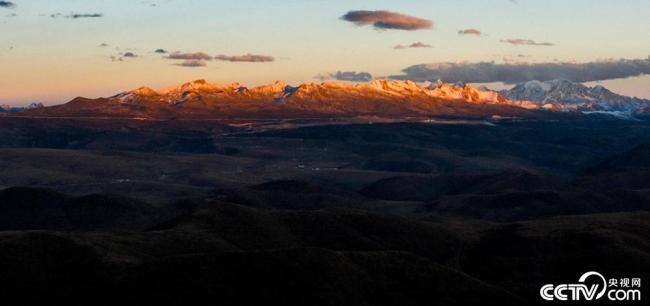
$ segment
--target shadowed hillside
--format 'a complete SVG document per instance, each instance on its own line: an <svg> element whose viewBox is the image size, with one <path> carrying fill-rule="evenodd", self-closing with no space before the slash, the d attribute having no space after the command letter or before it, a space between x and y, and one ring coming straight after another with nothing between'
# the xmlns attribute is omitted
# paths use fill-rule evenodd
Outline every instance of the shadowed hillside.
<svg viewBox="0 0 650 306"><path fill-rule="evenodd" d="M647 122L626 121L527 122L505 121L490 125L464 122L306 125L302 122L269 122L250 124L236 122L53 120L3 118L0 135L0 272L0 291L6 299L17 298L24 305L56 304L65 305L179 305L203 305L206 299L226 305L249 305L272 300L291 305L419 305L538 304L541 284L570 282L591 269L612 276L648 277L650 252L648 214L650 200L645 149L650 140Z"/></svg>

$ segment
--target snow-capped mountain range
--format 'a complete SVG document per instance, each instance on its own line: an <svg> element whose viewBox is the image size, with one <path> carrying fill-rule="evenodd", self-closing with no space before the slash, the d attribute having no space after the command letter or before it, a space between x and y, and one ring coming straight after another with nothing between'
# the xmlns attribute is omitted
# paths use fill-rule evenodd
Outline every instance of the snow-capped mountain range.
<svg viewBox="0 0 650 306"><path fill-rule="evenodd" d="M444 83L440 81L420 83L397 80L377 80L367 83L328 82L303 84L295 87L281 81L266 85L249 88L238 83L220 84L210 83L204 80L197 80L162 90L142 87L106 98L95 99L77 98L64 105L28 110L29 115L40 116L90 116L146 118L252 118L350 117L367 115L389 117L420 116L444 116L489 118L496 117L516 117L537 118L550 116L554 113L582 113L605 112L622 117L628 117L650 110L650 101L618 95L600 86L590 87L564 80L543 82L533 81L520 84L509 90L498 92L483 88L477 88L469 85Z"/></svg>
<svg viewBox="0 0 650 306"><path fill-rule="evenodd" d="M567 80L553 80L544 82L536 81L531 81L519 84L509 90L505 90L500 93L505 97L514 101L528 101L532 104L536 104L539 108L564 111L599 112L615 112L631 114L641 112L650 106L650 100L624 96L614 93L602 86L589 87L579 83L575 83Z"/></svg>

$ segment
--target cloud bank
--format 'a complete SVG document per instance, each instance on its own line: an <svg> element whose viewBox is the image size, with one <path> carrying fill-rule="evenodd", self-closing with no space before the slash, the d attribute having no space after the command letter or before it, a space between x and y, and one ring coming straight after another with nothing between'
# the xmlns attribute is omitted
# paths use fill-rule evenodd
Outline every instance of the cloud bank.
<svg viewBox="0 0 650 306"><path fill-rule="evenodd" d="M231 56L223 55L218 55L213 58L216 60L235 62L271 62L275 61L275 58L271 56L264 55L250 54L246 54L242 55Z"/></svg>
<svg viewBox="0 0 650 306"><path fill-rule="evenodd" d="M446 82L493 82L516 83L534 80L546 81L556 79L565 79L576 82L586 82L631 77L650 73L650 59L623 59L619 60L600 61L583 63L546 63L528 64L524 63L500 64L492 62L470 63L443 63L415 65L404 69L402 75L389 76L394 79L406 79L416 81L423 81L440 79Z"/></svg>
<svg viewBox="0 0 650 306"><path fill-rule="evenodd" d="M358 11L350 11L340 18L360 26L372 25L375 29L382 30L392 29L413 31L416 30L429 29L433 27L433 22L429 20L416 17L383 10L375 11L360 10Z"/></svg>

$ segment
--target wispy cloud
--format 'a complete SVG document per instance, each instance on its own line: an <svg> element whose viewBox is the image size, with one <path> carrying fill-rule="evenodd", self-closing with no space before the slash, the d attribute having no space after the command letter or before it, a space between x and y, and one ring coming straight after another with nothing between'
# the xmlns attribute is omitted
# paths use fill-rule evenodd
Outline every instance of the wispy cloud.
<svg viewBox="0 0 650 306"><path fill-rule="evenodd" d="M534 64L524 63L511 63L499 64L492 62L470 63L441 63L414 65L403 70L403 74L390 77L396 79L407 79L417 81L435 80L440 79L447 82L496 82L515 83L533 80L546 81L556 79L566 79L576 82L587 82L630 77L645 74L650 74L650 59L623 59L621 60L609 60L581 63L538 63Z"/></svg>
<svg viewBox="0 0 650 306"><path fill-rule="evenodd" d="M168 59L181 60L198 60L203 61L208 60L208 61L213 59L213 57L204 52L184 53L176 51L168 56L167 57Z"/></svg>
<svg viewBox="0 0 650 306"><path fill-rule="evenodd" d="M73 13L68 15L67 14L66 18L78 19L83 18L99 18L103 17L103 14L97 13Z"/></svg>
<svg viewBox="0 0 650 306"><path fill-rule="evenodd" d="M359 10L357 11L350 11L340 18L360 26L372 25L375 29L384 30L391 29L406 30L411 31L416 30L429 29L433 27L433 22L429 20L425 19L389 11L380 10L376 11Z"/></svg>
<svg viewBox="0 0 650 306"><path fill-rule="evenodd" d="M226 55L218 55L213 58L216 60L235 62L271 62L275 61L275 58L271 56L254 54L245 54L243 55L228 56Z"/></svg>
<svg viewBox="0 0 650 306"><path fill-rule="evenodd" d="M53 13L48 16L54 19L61 17L64 17L70 19L76 19L95 18L99 18L103 17L103 14L99 13L71 13L65 16L61 13Z"/></svg>
<svg viewBox="0 0 650 306"><path fill-rule="evenodd" d="M533 40L527 39L504 39L506 40L501 40L502 43L506 43L516 45L520 45L539 46L554 46L554 44L549 42L537 42Z"/></svg>
<svg viewBox="0 0 650 306"><path fill-rule="evenodd" d="M371 74L367 72L343 71L339 71L335 73L324 74L320 74L314 77L314 78L322 81L334 79L336 80L354 82L367 82L372 80L373 78Z"/></svg>
<svg viewBox="0 0 650 306"><path fill-rule="evenodd" d="M470 29L459 30L458 33L460 35L470 35L481 36L482 34L482 32L480 30L472 28L468 28Z"/></svg>
<svg viewBox="0 0 650 306"><path fill-rule="evenodd" d="M431 45L420 42L416 42L409 45L403 45L399 44L394 47L394 49L398 49L398 50L402 49L417 48L433 48L433 46Z"/></svg>

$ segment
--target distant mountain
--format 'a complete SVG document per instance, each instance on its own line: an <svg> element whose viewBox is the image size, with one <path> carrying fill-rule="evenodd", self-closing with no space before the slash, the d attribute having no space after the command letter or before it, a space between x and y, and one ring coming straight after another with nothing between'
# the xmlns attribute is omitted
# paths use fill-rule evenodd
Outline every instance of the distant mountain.
<svg viewBox="0 0 650 306"><path fill-rule="evenodd" d="M545 82L535 81L531 81L519 84L509 90L505 90L501 92L503 96L511 100L522 101L528 101L537 105L541 108L554 110L567 111L596 112L615 112L633 114L641 111L650 107L650 100L646 100L632 97L623 96L612 92L602 86L588 87L582 84L573 82L566 80L554 80Z"/></svg>
<svg viewBox="0 0 650 306"><path fill-rule="evenodd" d="M19 112L27 110L30 110L42 108L45 106L41 103L36 103L36 102L30 104L26 106L20 107L3 104L4 105L0 105L0 112L11 113Z"/></svg>
<svg viewBox="0 0 650 306"><path fill-rule="evenodd" d="M32 111L28 114L36 116L89 116L163 118L281 118L373 116L396 117L432 115L489 118L493 116L508 117L529 117L542 116L539 112L521 108L519 103L510 101L496 92L481 90L467 85L463 86L444 84L423 86L410 81L398 81L378 80L368 83L354 84L338 82L310 83L294 87L280 81L250 89L237 83L225 84L213 84L201 79L178 86L159 91L147 87L143 87L107 98L93 99L77 98L66 104Z"/></svg>

